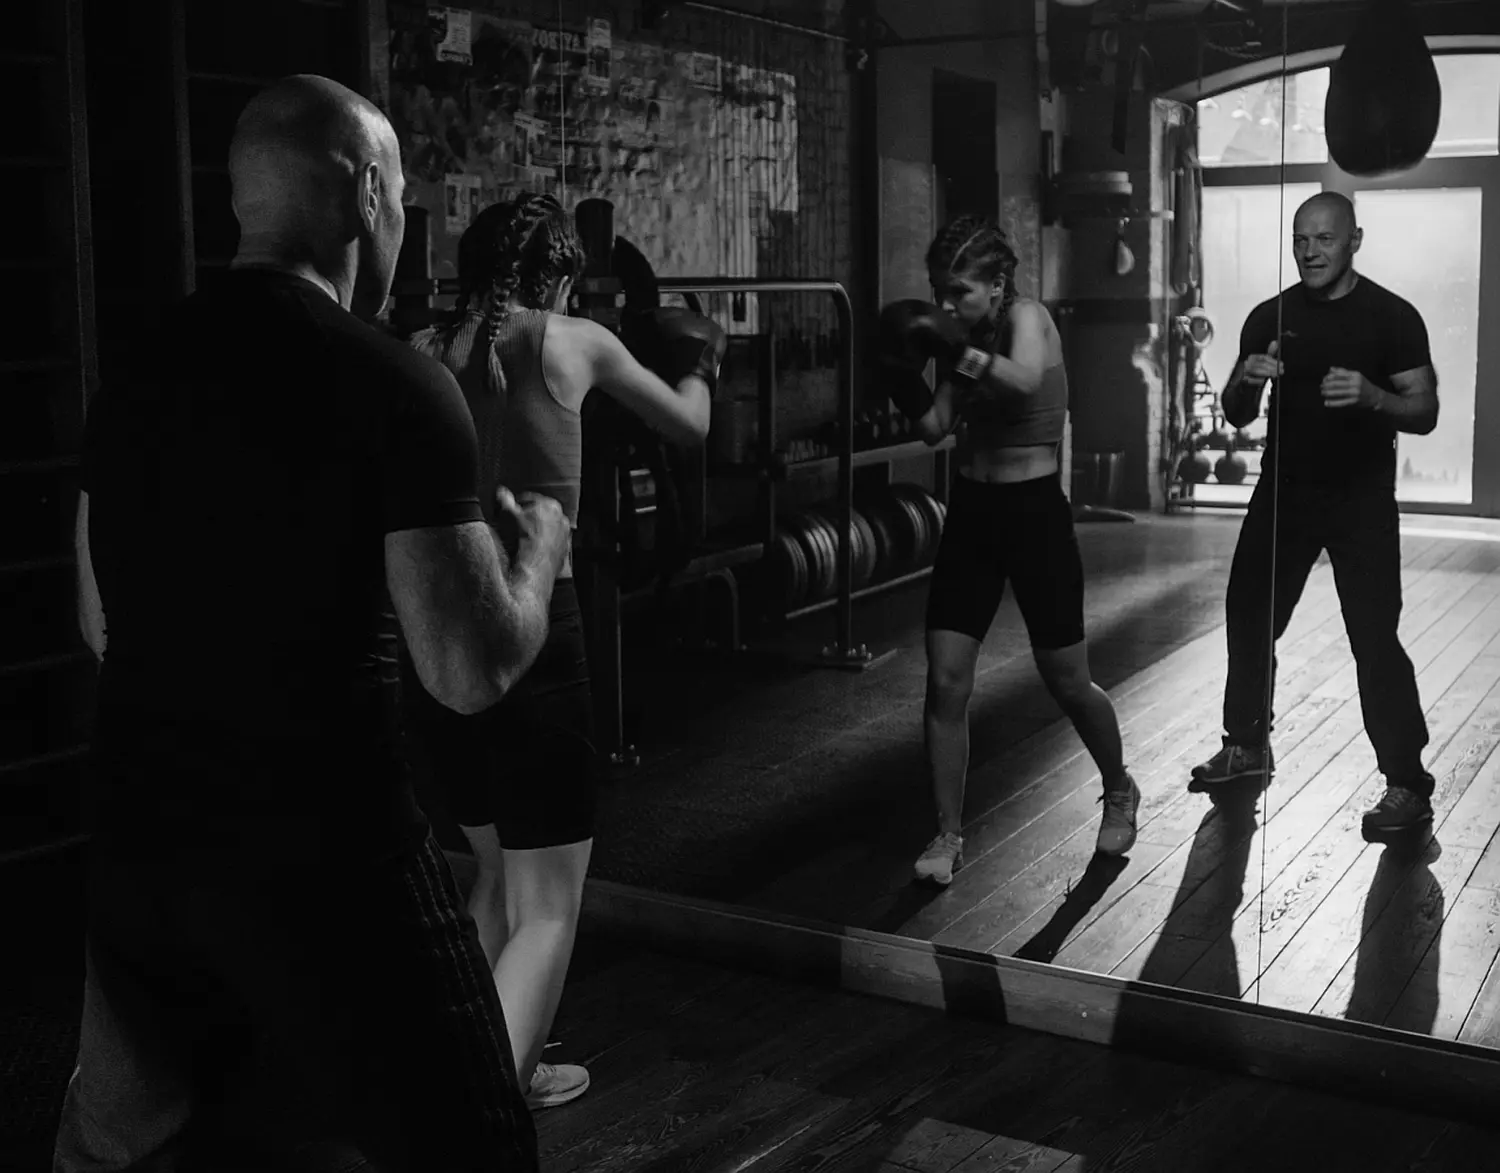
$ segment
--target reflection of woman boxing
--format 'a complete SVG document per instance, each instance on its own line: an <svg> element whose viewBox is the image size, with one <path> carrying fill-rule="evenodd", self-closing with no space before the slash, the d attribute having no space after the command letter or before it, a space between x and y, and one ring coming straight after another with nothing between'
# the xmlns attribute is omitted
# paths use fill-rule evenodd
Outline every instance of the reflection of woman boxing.
<svg viewBox="0 0 1500 1173"><path fill-rule="evenodd" d="M583 1067L538 1063L559 1002L572 950L593 836L595 793L592 707L581 614L568 560L552 596L549 637L535 664L497 707L474 718L453 714L416 688L411 702L413 739L477 856L480 875L468 902L502 1002L518 1074L534 1108L569 1102L589 1086ZM460 239L458 261L461 303L450 321L415 335L411 345L449 366L464 392L476 426L484 500L492 500L497 485L554 496L576 525L582 472L581 405L595 386L673 440L699 443L708 431L711 393L726 342L717 324L684 311L662 310L643 321L644 343L671 384L642 366L612 332L589 319L563 316L572 283L583 271L584 254L571 218L551 196L529 195L484 210Z"/></svg>
<svg viewBox="0 0 1500 1173"><path fill-rule="evenodd" d="M964 215L942 229L927 253L929 276L938 305L902 300L882 312L880 368L888 395L932 445L959 429L959 466L930 586L927 614L928 681L924 716L929 763L940 831L915 864L918 877L948 884L962 861L962 809L968 763L968 709L979 651L1009 580L1030 636L1034 658L1046 686L1075 727L1102 774L1104 814L1097 845L1102 853L1120 855L1134 845L1140 792L1123 764L1120 732L1111 700L1091 679L1084 631L1082 566L1069 504L1061 488L1058 458L1067 407L1067 381L1058 331L1044 306L1018 297L1013 281L1017 258L994 222ZM938 391L930 390L923 373L930 358L937 361Z"/></svg>

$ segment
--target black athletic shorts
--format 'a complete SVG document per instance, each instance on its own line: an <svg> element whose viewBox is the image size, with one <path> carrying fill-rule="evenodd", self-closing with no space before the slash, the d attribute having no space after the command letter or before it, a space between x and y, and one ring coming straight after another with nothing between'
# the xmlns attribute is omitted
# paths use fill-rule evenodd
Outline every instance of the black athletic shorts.
<svg viewBox="0 0 1500 1173"><path fill-rule="evenodd" d="M597 800L597 755L593 740L593 711L582 613L573 580L558 581L551 601L549 638L531 669L499 704L477 715L459 715L435 702L418 683L407 689L411 696L409 728L419 765L444 796L448 812L462 827L496 826L501 847L518 850L567 845L593 838Z"/></svg>
<svg viewBox="0 0 1500 1173"><path fill-rule="evenodd" d="M1082 565L1069 503L1055 474L1019 483L980 483L961 475L954 479L943 533L930 584L926 629L956 631L983 642L1010 580L1034 649L1052 650L1071 646L1084 640L1084 587Z"/></svg>

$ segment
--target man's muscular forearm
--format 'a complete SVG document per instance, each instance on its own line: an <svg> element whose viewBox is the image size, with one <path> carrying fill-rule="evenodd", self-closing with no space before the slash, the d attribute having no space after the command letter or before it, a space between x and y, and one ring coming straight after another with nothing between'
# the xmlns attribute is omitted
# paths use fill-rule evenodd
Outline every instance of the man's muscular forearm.
<svg viewBox="0 0 1500 1173"><path fill-rule="evenodd" d="M501 605L510 612L516 646L515 655L508 666L506 689L530 669L545 643L549 629L550 602L559 568L541 545L524 542L513 558L508 552L506 542L499 531L495 531L495 542L505 597Z"/></svg>
<svg viewBox="0 0 1500 1173"><path fill-rule="evenodd" d="M1390 420L1399 432L1420 435L1428 434L1435 428L1438 416L1438 406L1436 394L1422 394L1402 395L1382 390L1375 406L1375 413Z"/></svg>
<svg viewBox="0 0 1500 1173"><path fill-rule="evenodd" d="M1242 364L1235 369L1221 396L1221 406L1226 422L1237 428L1245 428L1258 417L1266 381L1246 378Z"/></svg>

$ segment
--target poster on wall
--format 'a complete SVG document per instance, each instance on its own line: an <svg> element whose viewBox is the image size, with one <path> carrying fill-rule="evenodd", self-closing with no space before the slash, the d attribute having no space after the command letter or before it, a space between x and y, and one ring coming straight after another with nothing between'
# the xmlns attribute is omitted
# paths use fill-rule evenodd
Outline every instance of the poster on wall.
<svg viewBox="0 0 1500 1173"><path fill-rule="evenodd" d="M445 230L450 235L459 236L468 228L483 206L481 177L473 174L453 174L444 177L445 197Z"/></svg>
<svg viewBox="0 0 1500 1173"><path fill-rule="evenodd" d="M546 150L546 144L550 137L550 126L545 120L526 113L517 112L512 118L513 146L512 159L517 169L528 172L541 167L541 160Z"/></svg>
<svg viewBox="0 0 1500 1173"><path fill-rule="evenodd" d="M472 28L472 13L468 10L443 7L429 10L429 18L436 43L435 52L438 60L466 65L472 64L471 38Z"/></svg>
<svg viewBox="0 0 1500 1173"><path fill-rule="evenodd" d="M592 19L589 24L587 43L587 62L586 87L589 92L595 94L608 94L610 87L612 48L612 33L610 21L603 19Z"/></svg>
<svg viewBox="0 0 1500 1173"><path fill-rule="evenodd" d="M735 171L727 178L753 196L765 214L798 212L800 195L798 176L798 128L795 78L788 74L743 66L724 69L720 126L721 153Z"/></svg>
<svg viewBox="0 0 1500 1173"><path fill-rule="evenodd" d="M556 121L565 111L570 119L581 119L587 116L591 90L589 81L590 57L587 35L579 30L537 27L533 29L532 104L535 113Z"/></svg>
<svg viewBox="0 0 1500 1173"><path fill-rule="evenodd" d="M455 43L446 9L392 3L389 7L390 36L389 113L402 145L408 185L440 185L446 173L475 172L491 183L505 183L515 162L513 116L525 109L531 73L531 27L523 22L503 20L484 13L469 13L467 59L443 59L443 46Z"/></svg>
<svg viewBox="0 0 1500 1173"><path fill-rule="evenodd" d="M786 230L785 216L800 209L796 86L793 74L738 65L731 59L617 38L608 20L588 20L573 28L545 27L492 14L390 0L389 112L400 138L410 197L432 212L434 274L454 276L457 240L481 208L528 190L556 194L569 206L592 194L614 201L617 231L634 241L663 273L750 276L756 274L763 242ZM736 328L756 329L753 305L748 319Z"/></svg>
<svg viewBox="0 0 1500 1173"><path fill-rule="evenodd" d="M714 55L695 52L679 55L679 62L689 87L717 93L721 87L721 59Z"/></svg>

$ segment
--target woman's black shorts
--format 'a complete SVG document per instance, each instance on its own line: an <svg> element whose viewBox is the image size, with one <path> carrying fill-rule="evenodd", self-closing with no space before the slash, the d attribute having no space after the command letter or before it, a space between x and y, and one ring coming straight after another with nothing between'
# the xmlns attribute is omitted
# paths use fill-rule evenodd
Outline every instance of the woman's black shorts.
<svg viewBox="0 0 1500 1173"><path fill-rule="evenodd" d="M931 579L926 618L927 629L956 631L983 642L1002 599L1007 579L1011 583L1034 649L1066 648L1084 640L1084 579L1071 508L1056 475L1015 483L981 483L960 475L953 482L944 530Z"/></svg>
<svg viewBox="0 0 1500 1173"><path fill-rule="evenodd" d="M449 813L461 826L496 825L501 847L519 850L565 845L593 838L597 800L597 767L593 733L593 711L582 613L573 581L558 581L551 601L549 638L531 669L499 704L478 715L459 715L439 704L417 682L407 682L409 729L420 765L444 795Z"/></svg>

